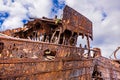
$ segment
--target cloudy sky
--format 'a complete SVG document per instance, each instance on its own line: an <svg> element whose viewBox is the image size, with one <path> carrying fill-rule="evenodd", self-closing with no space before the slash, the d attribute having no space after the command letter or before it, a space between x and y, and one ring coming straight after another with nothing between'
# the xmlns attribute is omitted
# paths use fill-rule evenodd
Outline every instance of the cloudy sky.
<svg viewBox="0 0 120 80"><path fill-rule="evenodd" d="M79 12L84 15L93 22L94 39L91 44L91 47L100 47L102 51L102 55L106 57L109 57L112 52L119 46L120 46L120 0L82 0L0 0L0 31L2 30L11 29L19 27L22 27L24 23L26 23L29 19L30 17L34 17L39 18L43 16L50 17L50 18L54 16L55 15L59 15L57 16L61 17L63 8L66 4L73 8Z"/></svg>

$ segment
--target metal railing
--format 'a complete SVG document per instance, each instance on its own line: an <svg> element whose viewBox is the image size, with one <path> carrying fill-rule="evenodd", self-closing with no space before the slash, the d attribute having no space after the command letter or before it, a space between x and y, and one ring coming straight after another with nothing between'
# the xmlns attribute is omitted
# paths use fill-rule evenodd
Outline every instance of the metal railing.
<svg viewBox="0 0 120 80"><path fill-rule="evenodd" d="M24 39L10 38L0 37L0 59L4 59L17 58L34 58L32 59L36 58L43 59L43 55L45 54L45 50L48 50L55 53L55 58L60 57L74 57L74 56L82 58L83 57L88 57L88 51L91 55L92 58L93 56L96 51L91 49L77 47L71 46L62 45L58 44L54 44L42 42L29 40Z"/></svg>

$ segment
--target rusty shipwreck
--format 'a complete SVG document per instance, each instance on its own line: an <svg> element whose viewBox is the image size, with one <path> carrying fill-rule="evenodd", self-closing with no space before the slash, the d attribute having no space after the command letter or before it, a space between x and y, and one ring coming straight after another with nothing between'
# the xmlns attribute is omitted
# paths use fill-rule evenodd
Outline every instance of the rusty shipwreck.
<svg viewBox="0 0 120 80"><path fill-rule="evenodd" d="M120 80L120 66L119 61L109 59L101 56L101 52L99 48L95 48L91 49L90 46L90 40L93 40L92 26L92 22L84 16L68 6L65 6L64 10L63 11L63 18L58 20L57 16L53 19L45 18L47 17L39 18L32 18L29 22L23 26L25 27L9 30L7 30L0 33L0 80ZM81 42L77 48L76 46L78 36L81 36L81 39L86 39L86 45L83 45Z"/></svg>

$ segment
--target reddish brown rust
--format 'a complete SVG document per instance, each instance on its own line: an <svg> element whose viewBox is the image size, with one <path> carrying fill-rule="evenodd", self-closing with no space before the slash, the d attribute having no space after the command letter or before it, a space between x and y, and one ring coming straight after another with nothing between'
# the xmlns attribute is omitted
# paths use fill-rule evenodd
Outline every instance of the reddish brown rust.
<svg viewBox="0 0 120 80"><path fill-rule="evenodd" d="M92 22L82 15L68 6L66 6L64 10L63 17L63 18L58 20L56 16L55 19L50 19L45 17L41 18L36 18L24 25L24 27L10 30L7 30L2 32L3 34L0 33L0 80L119 80L120 78L120 65L117 61L113 61L107 58L102 57L100 48L96 48L90 49L90 43L89 38L93 39L92 28ZM83 39L87 38L86 45L80 44L79 43L80 47L76 47L78 36L82 36L82 40Z"/></svg>
<svg viewBox="0 0 120 80"><path fill-rule="evenodd" d="M93 38L92 34L93 36L92 31L92 22L89 20L87 18L76 11L68 6L66 6L64 10L63 16L63 20L64 30L67 29L78 33L79 34L87 35L88 36L92 38Z"/></svg>

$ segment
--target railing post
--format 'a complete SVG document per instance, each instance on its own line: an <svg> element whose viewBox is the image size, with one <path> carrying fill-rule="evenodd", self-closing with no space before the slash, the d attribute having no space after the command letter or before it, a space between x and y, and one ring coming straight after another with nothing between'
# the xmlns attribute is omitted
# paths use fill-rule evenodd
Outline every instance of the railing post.
<svg viewBox="0 0 120 80"><path fill-rule="evenodd" d="M87 36L87 41L88 53L88 57L90 57L90 45L89 36Z"/></svg>

